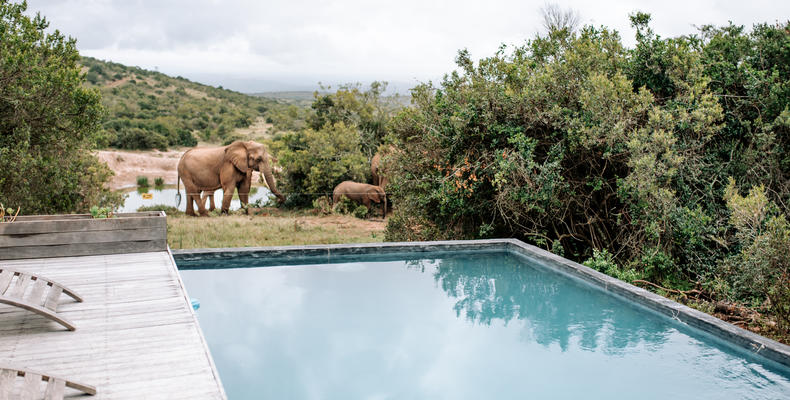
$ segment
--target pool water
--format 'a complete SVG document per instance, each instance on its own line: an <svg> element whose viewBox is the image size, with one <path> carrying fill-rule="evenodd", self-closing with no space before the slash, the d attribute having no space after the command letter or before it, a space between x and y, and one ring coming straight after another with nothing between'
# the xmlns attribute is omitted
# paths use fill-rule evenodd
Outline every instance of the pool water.
<svg viewBox="0 0 790 400"><path fill-rule="evenodd" d="M456 254L444 253L410 261L359 261L337 264L254 267L266 261L252 258L234 263L252 267L224 269L213 262L179 263L182 268L181 274L190 296L200 300L198 318L229 399L697 399L790 399L790 370L725 345L706 334L509 252Z"/></svg>

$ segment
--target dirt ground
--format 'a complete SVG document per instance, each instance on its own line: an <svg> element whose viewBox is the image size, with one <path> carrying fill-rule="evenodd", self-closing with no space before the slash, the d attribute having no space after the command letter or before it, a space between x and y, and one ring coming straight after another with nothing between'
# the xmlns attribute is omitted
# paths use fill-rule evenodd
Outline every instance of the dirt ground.
<svg viewBox="0 0 790 400"><path fill-rule="evenodd" d="M136 186L136 180L138 176L148 176L150 184L158 177L163 177L166 184L176 184L177 176L177 165L181 156L186 149L163 152L159 151L131 151L103 150L96 153L97 157L106 163L115 174L110 181L110 188L114 190Z"/></svg>
<svg viewBox="0 0 790 400"><path fill-rule="evenodd" d="M177 166L181 156L189 148L184 148L163 152L156 150L142 151L101 150L96 153L97 157L106 163L115 174L110 180L109 187L113 190L117 190L136 186L136 180L138 176L146 176L151 185L156 177L163 177L166 185L175 185L177 181ZM254 172L253 183L259 182L260 176L259 172Z"/></svg>
<svg viewBox="0 0 790 400"><path fill-rule="evenodd" d="M136 180L138 176L145 176L149 177L149 183L153 183L154 179L158 177L163 177L166 185L177 184L177 166L181 156L189 147L162 152L157 150L139 151L103 150L96 152L97 157L104 162L116 173L110 182L110 188L114 190L136 186ZM247 137L251 140L259 141L270 137L272 126L259 117L248 128L238 128L234 130L233 134ZM254 172L253 182L259 182L260 177L258 172ZM199 143L199 147L218 147L218 145Z"/></svg>

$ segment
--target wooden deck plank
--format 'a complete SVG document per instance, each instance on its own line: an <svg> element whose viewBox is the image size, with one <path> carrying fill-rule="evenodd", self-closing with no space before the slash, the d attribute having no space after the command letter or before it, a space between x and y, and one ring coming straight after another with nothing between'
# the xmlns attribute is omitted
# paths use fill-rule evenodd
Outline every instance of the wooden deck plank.
<svg viewBox="0 0 790 400"><path fill-rule="evenodd" d="M78 303L62 295L58 312L76 324L78 330L71 332L65 331L56 324L21 310L0 304L0 353L8 362L96 386L98 393L96 399L184 398L197 399L226 399L190 304L184 293L176 270L167 251L131 254L2 261L4 265L30 273L36 272L66 285L83 297L84 303Z"/></svg>

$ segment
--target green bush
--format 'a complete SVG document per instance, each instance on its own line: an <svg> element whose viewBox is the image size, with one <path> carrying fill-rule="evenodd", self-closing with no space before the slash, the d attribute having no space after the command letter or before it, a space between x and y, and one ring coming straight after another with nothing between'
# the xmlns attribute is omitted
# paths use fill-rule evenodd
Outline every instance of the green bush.
<svg viewBox="0 0 790 400"><path fill-rule="evenodd" d="M335 186L344 180L366 181L369 168L368 160L360 151L358 130L341 122L334 125L326 126L318 130L308 129L298 132L288 133L281 135L273 141L270 147L279 160L282 170L277 177L278 184L284 191L297 194L289 197L295 206L306 206L312 204L312 200L319 196L331 194Z"/></svg>
<svg viewBox="0 0 790 400"><path fill-rule="evenodd" d="M192 147L196 146L199 142L194 137L191 132L185 129L180 129L178 132L178 139L177 144L181 146Z"/></svg>
<svg viewBox="0 0 790 400"><path fill-rule="evenodd" d="M353 209L352 215L357 218L364 219L366 219L368 215L369 211L369 210L366 206L362 205L358 205L357 207Z"/></svg>
<svg viewBox="0 0 790 400"><path fill-rule="evenodd" d="M164 185L164 178L162 177L156 177L154 180L154 184L156 187L160 187ZM138 177L138 185L140 184L139 179Z"/></svg>
<svg viewBox="0 0 790 400"><path fill-rule="evenodd" d="M756 25L750 33L737 26L703 27L698 35L662 39L650 29L648 14L636 13L630 19L636 31L636 45L631 49L624 47L618 34L604 27L551 31L515 48L502 48L495 55L476 62L467 51L458 52L456 71L447 75L439 85L423 84L413 89L412 106L399 113L389 124L396 150L392 155L392 183L387 190L399 202L387 224L387 240L464 239L496 236L521 238L625 280L644 279L671 289L703 288L708 296L761 305L787 326L787 252L786 232L790 200L790 67L790 22ZM328 98L315 106L332 109L334 98ZM341 117L328 112L316 115L329 120ZM754 192L742 199L737 193L751 188Z"/></svg>
<svg viewBox="0 0 790 400"><path fill-rule="evenodd" d="M730 179L724 197L731 212L730 223L735 228L735 235L740 251L727 259L723 266L723 273L729 280L735 299L755 303L759 305L766 304L768 309L777 316L785 329L790 329L790 228L785 215L780 214L775 204L768 200L764 187L760 186L752 188L746 197L742 197L737 191L734 180Z"/></svg>
<svg viewBox="0 0 790 400"><path fill-rule="evenodd" d="M118 148L133 150L156 149L166 151L168 147L168 139L159 133L147 131L139 128L132 128L117 133L117 134L111 145Z"/></svg>
<svg viewBox="0 0 790 400"><path fill-rule="evenodd" d="M614 260L614 256L605 249L601 250L594 250L592 257L583 262L584 265L598 271L627 282L633 282L633 281L641 278L639 273L632 269L625 269L618 266Z"/></svg>
<svg viewBox="0 0 790 400"><path fill-rule="evenodd" d="M102 137L99 132L103 112L98 91L83 86L79 56L74 39L68 39L56 29L48 29L48 22L43 18L26 11L26 5L0 1L0 103L0 202L19 206L28 214L86 212L92 205L113 208L120 204L122 196L107 189L106 184L112 172L90 152Z"/></svg>
<svg viewBox="0 0 790 400"><path fill-rule="evenodd" d="M357 208L357 204L345 196L341 196L339 201L334 204L333 205L332 209L334 213L347 215L353 213L356 208Z"/></svg>
<svg viewBox="0 0 790 400"><path fill-rule="evenodd" d="M325 214L332 214L332 208L330 198L327 196L323 196L315 198L312 203L313 209L317 209L320 213Z"/></svg>
<svg viewBox="0 0 790 400"><path fill-rule="evenodd" d="M143 187L147 188L149 185L148 177L144 176L137 176L136 180L138 188L139 187Z"/></svg>

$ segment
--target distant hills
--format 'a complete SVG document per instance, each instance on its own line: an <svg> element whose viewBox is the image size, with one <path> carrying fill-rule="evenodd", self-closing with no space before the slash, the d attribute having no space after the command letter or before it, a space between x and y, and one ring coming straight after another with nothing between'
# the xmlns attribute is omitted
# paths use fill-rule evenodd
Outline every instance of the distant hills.
<svg viewBox="0 0 790 400"><path fill-rule="evenodd" d="M83 56L81 60L86 77L86 85L100 90L107 115L103 127L103 136L98 147L112 147L124 149L164 149L170 146L194 146L199 142L228 143L238 138L240 129L273 120L267 114L271 112L276 114L289 105L286 101L268 97L252 96L229 90L196 83L181 77L173 77L157 72Z"/></svg>
<svg viewBox="0 0 790 400"><path fill-rule="evenodd" d="M310 105L314 98L314 91L275 91L271 92L250 93L251 96L266 98L296 104Z"/></svg>
<svg viewBox="0 0 790 400"><path fill-rule="evenodd" d="M98 147L135 150L156 149L166 149L173 146L194 146L199 143L226 144L238 139L252 139L259 140L269 138L277 131L296 131L304 128L316 91L278 91L247 94L194 82L179 76L173 77L157 72L83 56L80 62L83 67L87 86L97 88L101 93L102 101L107 113ZM402 106L409 105L409 96L396 96L385 96L388 102Z"/></svg>

